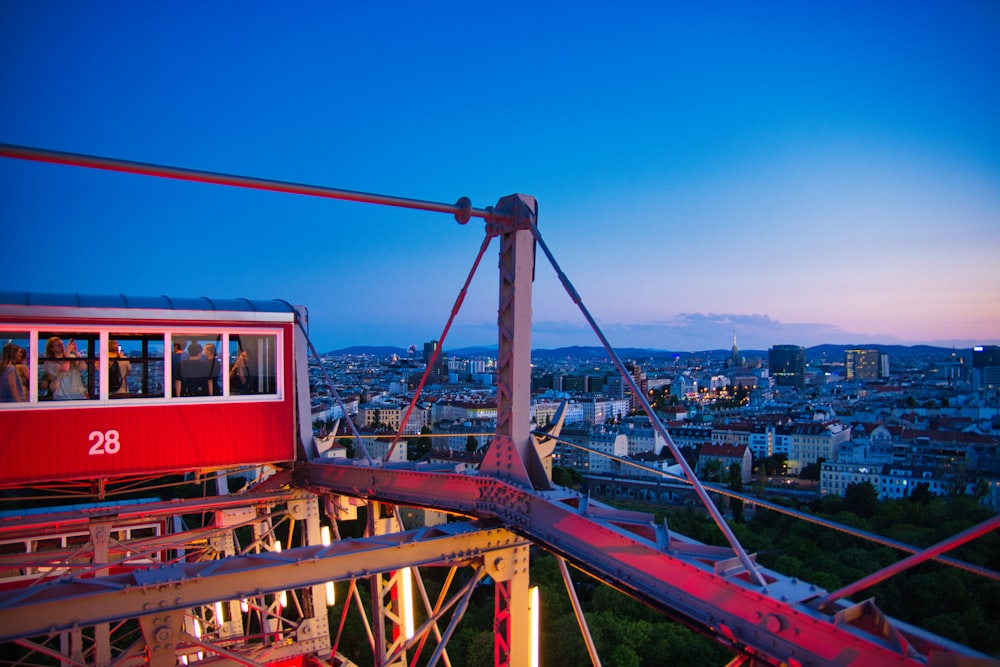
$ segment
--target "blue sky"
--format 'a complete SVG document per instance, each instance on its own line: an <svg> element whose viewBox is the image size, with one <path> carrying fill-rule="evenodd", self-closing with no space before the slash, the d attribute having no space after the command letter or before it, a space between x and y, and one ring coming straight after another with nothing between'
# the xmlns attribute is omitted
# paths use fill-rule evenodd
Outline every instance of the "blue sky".
<svg viewBox="0 0 1000 667"><path fill-rule="evenodd" d="M613 345L695 350L730 346L734 329L742 348L821 343L1000 344L1000 3L950 2L574 3L218 3L34 2L0 3L0 142L444 202L468 195L480 209L515 191L538 197L540 233ZM0 264L0 289L286 299L310 307L313 337L321 350L366 343L406 346L438 338L483 237L481 221L462 226L446 215L150 178L0 158L0 215L8 244ZM540 254L534 289L534 347L598 343ZM496 344L496 244L492 245L445 346Z"/></svg>

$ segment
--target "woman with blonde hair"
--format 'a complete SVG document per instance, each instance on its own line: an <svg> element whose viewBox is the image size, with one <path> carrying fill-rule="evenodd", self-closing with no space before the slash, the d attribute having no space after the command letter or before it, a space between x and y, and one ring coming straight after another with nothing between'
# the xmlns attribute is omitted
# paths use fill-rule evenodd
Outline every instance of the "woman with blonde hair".
<svg viewBox="0 0 1000 667"><path fill-rule="evenodd" d="M81 371L86 367L86 362L80 359L75 340L71 339L66 346L58 336L52 336L46 341L44 369L47 375L49 395L55 400L87 399L87 394L81 376Z"/></svg>
<svg viewBox="0 0 1000 667"><path fill-rule="evenodd" d="M13 342L9 342L2 347L2 357L0 357L0 402L23 402L27 400L26 393L17 369L18 361L20 357L21 348Z"/></svg>

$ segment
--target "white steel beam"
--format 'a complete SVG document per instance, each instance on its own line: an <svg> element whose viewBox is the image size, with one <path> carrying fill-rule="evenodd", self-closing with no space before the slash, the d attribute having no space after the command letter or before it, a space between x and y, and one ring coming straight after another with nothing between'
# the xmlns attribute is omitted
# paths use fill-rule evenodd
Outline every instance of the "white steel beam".
<svg viewBox="0 0 1000 667"><path fill-rule="evenodd" d="M504 528L473 522L425 528L373 538L341 540L328 546L306 546L275 553L260 553L207 562L161 565L125 574L83 578L69 577L24 589L0 591L0 642L148 615L154 611L162 613L228 600L264 595L384 572L412 565L463 565L480 561L493 551L527 544L524 540Z"/></svg>

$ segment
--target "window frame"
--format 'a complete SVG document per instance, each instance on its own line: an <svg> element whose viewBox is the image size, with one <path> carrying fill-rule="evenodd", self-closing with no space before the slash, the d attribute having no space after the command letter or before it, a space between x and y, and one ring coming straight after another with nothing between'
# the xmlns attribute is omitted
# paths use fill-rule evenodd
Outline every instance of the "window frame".
<svg viewBox="0 0 1000 667"><path fill-rule="evenodd" d="M152 393L150 384L154 375L152 367L158 362L165 367L167 361L166 357L165 334L161 332L144 332L136 331L133 327L126 330L120 329L108 329L108 344L112 340L118 341L121 349L121 342L139 342L142 349L141 357L128 356L124 359L129 362L131 368L127 377L123 379L126 383L129 378L135 378L137 365L141 370L142 378L139 382L142 391L133 396L131 391L126 391L124 396L115 394L108 397L117 400L134 400L146 398L160 398L165 395L167 388L164 381L163 393L159 396ZM163 348L159 357L150 354L150 347L153 342L159 343ZM109 345L106 344L104 348L107 352ZM110 373L111 362L107 364ZM110 381L108 387L110 391ZM165 378L165 369L163 372Z"/></svg>
<svg viewBox="0 0 1000 667"><path fill-rule="evenodd" d="M29 370L28 402L0 402L0 410L49 409L74 409L113 406L117 407L176 404L266 402L286 401L286 373L291 372L286 366L286 331L281 325L265 326L235 326L224 322L180 323L175 326L156 326L119 321L99 324L85 321L25 324L12 322L0 323L0 329L5 333L28 338L26 362ZM97 345L95 356L81 358L94 364L94 378L89 384L97 382L97 396L76 400L40 400L38 395L41 357L44 352L44 340L38 339L41 333L66 339L67 335L84 334ZM164 391L162 396L143 395L125 398L110 398L108 390L109 359L107 350L109 341L128 335L142 336L163 335L163 373ZM223 365L220 371L221 395L201 396L172 396L172 348L174 339L186 336L197 339L218 338L216 353ZM230 336L273 336L274 346L273 356L274 393L230 393L229 372L230 367L229 350ZM157 359L152 357L144 360L148 364Z"/></svg>

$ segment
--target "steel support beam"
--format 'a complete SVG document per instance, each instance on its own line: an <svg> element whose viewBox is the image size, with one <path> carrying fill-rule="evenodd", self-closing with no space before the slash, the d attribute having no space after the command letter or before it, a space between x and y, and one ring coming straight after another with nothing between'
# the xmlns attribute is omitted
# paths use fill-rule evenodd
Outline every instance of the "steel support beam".
<svg viewBox="0 0 1000 667"><path fill-rule="evenodd" d="M497 208L511 224L488 226L487 232L500 234L498 331L497 390L497 432L480 466L481 471L529 488L547 489L551 486L535 447L530 425L532 284L534 272L534 236L532 232L537 216L537 204L533 198L523 195L513 195L500 199Z"/></svg>
<svg viewBox="0 0 1000 667"><path fill-rule="evenodd" d="M909 568L933 558L937 555L953 549L981 536L1000 528L1000 515L995 515L989 519L926 549L910 556L825 596L817 605L825 607L836 601L876 584Z"/></svg>
<svg viewBox="0 0 1000 667"><path fill-rule="evenodd" d="M495 582L494 645L494 667L517 667L531 664L529 593L529 550L526 546L512 549L505 557L495 559L488 570Z"/></svg>
<svg viewBox="0 0 1000 667"><path fill-rule="evenodd" d="M846 665L925 665L928 659L985 658L982 654L915 628L900 626L900 634L913 635L909 644L925 647L926 655L911 653L890 636L873 633L865 622L874 609L871 605L850 616L832 614L816 609L814 603L825 593L811 584L758 568L767 581L765 586L756 585L730 548L711 548L662 536L650 517L644 526L634 514L588 505L580 495L563 492L534 492L493 477L471 474L421 473L417 467L375 468L332 462L308 464L309 483L345 494L404 505L430 507L485 519L498 518L514 531L567 560L598 579L711 634L724 643L754 655L758 661L771 664L805 664L834 667Z"/></svg>
<svg viewBox="0 0 1000 667"><path fill-rule="evenodd" d="M105 503L88 509L79 509L48 513L27 514L23 516L0 519L0 539L15 539L21 535L32 535L41 530L67 532L74 529L87 530L91 521L104 518L115 521L115 525L122 525L128 522L221 510L229 508L283 503L303 495L304 491L293 489L272 492L247 494L130 504Z"/></svg>
<svg viewBox="0 0 1000 667"><path fill-rule="evenodd" d="M411 624L413 620L406 617L413 611L404 604L404 577L409 577L409 571L405 568L399 568L390 571L373 573L369 578L370 586L370 595L377 664L387 667L407 667L407 656L403 647L406 642L405 630L408 620ZM377 538L381 536L402 533L402 526L396 515L395 507L375 501L368 502L366 537Z"/></svg>
<svg viewBox="0 0 1000 667"><path fill-rule="evenodd" d="M505 529L474 522L447 525L382 536L369 540L343 540L326 547L321 545L296 548L277 553L262 553L206 562L165 565L124 574L93 578L68 577L26 589L0 592L0 642L81 627L185 609L222 600L234 600L379 573L414 565L445 565L468 564L481 560L493 551L526 544L524 540Z"/></svg>
<svg viewBox="0 0 1000 667"><path fill-rule="evenodd" d="M183 168L111 158L0 143L0 156L49 163L92 168L141 175L294 194L452 214L463 225L472 217L494 220L501 219L504 214L491 208L475 209L468 198L462 197L454 204L449 204L319 186Z"/></svg>
<svg viewBox="0 0 1000 667"><path fill-rule="evenodd" d="M557 562L580 629L593 667L601 667L601 661L587 623L583 609L580 603L566 563L564 559L557 557Z"/></svg>

